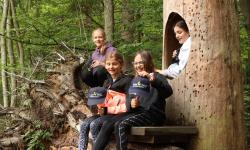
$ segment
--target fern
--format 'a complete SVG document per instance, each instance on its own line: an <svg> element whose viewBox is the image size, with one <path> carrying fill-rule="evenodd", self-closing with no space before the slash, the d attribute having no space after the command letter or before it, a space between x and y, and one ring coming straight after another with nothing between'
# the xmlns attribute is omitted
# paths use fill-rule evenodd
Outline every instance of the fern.
<svg viewBox="0 0 250 150"><path fill-rule="evenodd" d="M45 129L42 129L42 125L41 122L37 121L35 121L34 124L34 129L27 132L24 137L24 141L26 142L27 146L27 150L45 150L45 142L47 142L51 141L53 134L49 131Z"/></svg>

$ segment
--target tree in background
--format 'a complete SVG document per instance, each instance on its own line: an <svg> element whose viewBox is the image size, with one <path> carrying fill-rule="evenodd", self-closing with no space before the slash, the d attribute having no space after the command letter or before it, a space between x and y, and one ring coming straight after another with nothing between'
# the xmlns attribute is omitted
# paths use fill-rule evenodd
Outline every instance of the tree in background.
<svg viewBox="0 0 250 150"><path fill-rule="evenodd" d="M10 0L11 17L12 18L13 28L15 32L16 37L19 39L21 38L20 35L20 31L16 14L16 5L18 4L14 3L16 1ZM18 54L20 68L25 68L24 67L24 53L23 44L19 41L13 41L16 42L17 46L16 47ZM24 73L23 69L21 69L20 72L21 75L24 75ZM38 11L38 8L37 9Z"/></svg>
<svg viewBox="0 0 250 150"><path fill-rule="evenodd" d="M14 107L16 103L17 87L15 73L14 69L16 64L15 56L14 55L14 51L13 42L10 38L11 36L12 38L12 34L11 30L13 29L12 12L11 5L13 5L13 2L11 3L12 0L10 0L9 3L8 15L6 25L6 36L8 37L6 46L7 45L9 60L9 65L10 69L8 69L10 73L10 87L8 91L9 91L10 99L10 106Z"/></svg>
<svg viewBox="0 0 250 150"><path fill-rule="evenodd" d="M105 25L104 26L106 34L107 40L108 41L113 41L114 27L114 9L113 0L103 0L104 6L104 21Z"/></svg>
<svg viewBox="0 0 250 150"><path fill-rule="evenodd" d="M3 8L0 33L1 43L5 41L5 44L1 44L1 70L2 76L1 85L2 85L0 99L5 101L0 103L8 107L11 102L7 97L14 91L10 89L12 81L6 79L14 74L22 77L17 79L17 87L18 91L17 102L24 102L30 98L26 95L29 84L25 83L23 79L27 81L32 79L43 80L54 66L58 64L59 60L63 61L64 56L69 53L78 56L88 56L94 48L91 39L91 32L97 27L107 27L104 17L105 2L111 2L111 0L99 1L101 0L62 0L58 1L40 0L25 0L19 1L7 0L1 0ZM151 50L156 62L157 67L161 66L162 35L165 31L162 30L162 17L167 14L162 12L162 2L167 2L160 0L149 1L135 0L113 0L114 30L106 32L113 34L113 41L115 45L126 57L133 57L136 51L145 48ZM231 97L240 97L237 92L235 94L232 89L239 85L237 83L241 77L235 78L230 82L228 90L225 94L232 93L225 104L219 97L215 99L203 98L209 95L216 96L216 92L207 91L215 88L211 84L192 84L189 80L187 75L185 80L181 80L179 84L184 83L189 86L183 86L182 89L193 89L188 92L184 92L186 101L181 101L176 110L183 107L184 113L180 113L172 112L179 116L179 121L186 121L197 115L206 126L202 127L200 135L204 135L205 131L209 130L208 136L204 136L201 140L209 138L208 145L214 146L216 144L209 144L218 138L215 134L224 132L223 127L220 132L215 128L209 129L217 124L224 127L232 125L239 126L234 122L238 122L237 118L227 114L232 121L226 124L227 120L220 119L220 122L215 122L216 117L221 117L213 111L221 110L225 110L236 116L243 111L235 107L240 105L238 101L234 101ZM191 30L198 33L194 35L204 43L208 39L217 39L216 36L226 37L236 39L237 32L221 25L222 20L231 17L217 17L216 23L209 23L211 15L205 16L198 16L203 11L197 1L185 1L182 12L189 10L184 17L188 16L193 17L192 24L193 27L202 27L214 24L217 30L202 31ZM230 49L224 53L217 49L212 52L206 55L201 54L202 50L196 44L197 48L193 52L198 54L192 58L197 62L199 58L206 61L205 56L223 56L226 62L218 62L216 66L227 64L227 66L238 64L238 50L234 56L230 54L235 52ZM222 1L214 3L206 1L205 8L211 8L218 7L212 15L224 14L231 13L232 1ZM197 76L197 72L205 71L206 76L200 76L190 80L201 81L210 81L210 79L216 80L216 76L212 76L210 71L208 74L206 68L195 64L194 71L188 75ZM6 22L8 12L4 8L11 8L12 20L8 36ZM7 52L9 45L12 45L14 58L16 65L11 65L9 52ZM184 109L189 105L190 95L196 100L195 106L189 109ZM238 41L233 41L228 44L223 42L214 44L219 41L212 42L208 45L224 45L238 44ZM234 18L230 20L222 21L225 23L232 22L232 29L237 29ZM226 76L225 74L226 79L219 80L218 83L223 83L232 72L239 72L232 69ZM219 33L215 36L205 37L206 32L213 33ZM245 1L242 5L249 12L248 2ZM220 33L226 29L235 32L226 34ZM223 142L232 140L230 136L223 138ZM207 22L200 22L199 18L205 18L208 17ZM14 4L8 7L5 5L7 1ZM243 65L248 66L249 60L249 55L247 60ZM193 9L189 9L187 4L192 4ZM211 111L202 111L211 106ZM171 7L176 5L179 1L174 1ZM199 125L199 121L193 119L194 123ZM226 3L230 9L226 7L220 8ZM219 107L219 103L224 103L223 107ZM196 15L191 13L197 9ZM109 16L111 19L112 14L109 10ZM219 73L225 73L221 68ZM215 138L210 138L212 132ZM248 35L243 35L249 37L249 31L242 34L248 33ZM203 85L205 92L201 92ZM179 91L182 95L182 91L177 89L178 93ZM186 114L191 116L186 118ZM236 135L236 131L231 133ZM246 73L245 77L250 76ZM211 103L215 105L206 105ZM207 12L212 13L209 9ZM231 58L236 61L232 62ZM240 140L239 145L243 142ZM197 95L201 96L198 99ZM51 100L55 99L52 96ZM247 105L249 106L250 99ZM130 34L123 34L126 32Z"/></svg>
<svg viewBox="0 0 250 150"><path fill-rule="evenodd" d="M4 8L1 23L1 49L2 55L1 59L2 73L2 87L3 95L4 107L12 106L13 108L16 104L17 98L17 86L16 73L23 75L24 73L23 69L24 67L24 54L23 47L21 42L19 42L20 35L19 31L18 22L16 18L16 8L15 4L13 0L9 0L7 1L3 1ZM19 58L19 65L16 65L16 58ZM18 72L16 72L17 68L17 66L20 68Z"/></svg>
<svg viewBox="0 0 250 150"><path fill-rule="evenodd" d="M8 82L6 74L7 60L6 40L6 38L4 37L6 34L6 27L8 12L8 7L9 5L8 0L4 0L3 3L3 10L1 24L0 28L1 38L1 68L2 86L3 102L3 106L5 107L9 106L8 93Z"/></svg>
<svg viewBox="0 0 250 150"><path fill-rule="evenodd" d="M122 14L121 18L122 26L122 34L121 32L122 39L126 41L127 42L132 42L134 39L134 34L135 28L133 22L134 22L135 12L132 4L132 0L123 0L122 3Z"/></svg>
<svg viewBox="0 0 250 150"><path fill-rule="evenodd" d="M133 15L127 24L125 29L124 18L123 18L125 10L123 6L125 2L120 0L108 0L104 1L94 0L80 0L74 1L70 0L52 1L29 0L19 1L9 0L10 4L12 20L10 34L14 51L14 55L16 66L11 68L17 71L13 74L19 75L28 79L43 79L45 71L52 66L54 58L59 56L56 53L61 54L70 50L65 47L66 44L76 55L84 55L88 56L90 52L94 49L91 39L91 32L98 27L102 27L108 29L112 29L112 27L108 27L107 22L115 29L110 31L106 34L112 33L114 45L127 57L133 57L133 54L138 50L146 48L151 50L155 57L160 58L161 54L162 40L162 1L146 1L143 3L140 1L126 1L130 11ZM25 96L25 89L26 85L21 84L22 80L18 79L17 87L18 89L18 94L17 99L27 99ZM110 8L109 15L110 21L105 21L104 14L106 2L113 3L114 12ZM128 43L121 35L128 29L129 29L132 38ZM157 65L161 65L161 60L156 58ZM9 55L6 54L7 62L10 62ZM114 16L114 20L112 24L112 14ZM5 33L4 37L8 38Z"/></svg>

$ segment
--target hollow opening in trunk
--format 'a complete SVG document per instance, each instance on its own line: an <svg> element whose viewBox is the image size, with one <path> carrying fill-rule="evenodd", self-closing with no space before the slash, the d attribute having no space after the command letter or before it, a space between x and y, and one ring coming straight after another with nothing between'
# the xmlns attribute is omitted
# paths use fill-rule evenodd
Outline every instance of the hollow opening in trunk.
<svg viewBox="0 0 250 150"><path fill-rule="evenodd" d="M164 69L168 67L171 63L172 61L172 57L173 51L181 47L181 43L180 45L178 41L175 37L175 34L173 29L175 24L179 21L182 20L184 20L185 19L178 14L179 13L173 12L169 15L165 28L164 45L164 49L163 66L165 67Z"/></svg>

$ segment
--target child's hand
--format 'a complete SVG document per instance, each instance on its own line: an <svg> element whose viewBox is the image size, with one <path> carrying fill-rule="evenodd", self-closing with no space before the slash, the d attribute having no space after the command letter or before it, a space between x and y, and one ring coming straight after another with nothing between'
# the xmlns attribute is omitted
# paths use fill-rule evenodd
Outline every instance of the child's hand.
<svg viewBox="0 0 250 150"><path fill-rule="evenodd" d="M136 108L140 106L140 103L138 95L137 97L133 98L132 98L131 102L131 106L132 108Z"/></svg>
<svg viewBox="0 0 250 150"><path fill-rule="evenodd" d="M137 75L144 77L146 77L151 81L155 80L155 76L154 73L149 73L145 71L141 71L137 73L139 74Z"/></svg>
<svg viewBox="0 0 250 150"><path fill-rule="evenodd" d="M155 79L155 74L153 73L149 73L147 76L147 77L150 81L154 81Z"/></svg>
<svg viewBox="0 0 250 150"><path fill-rule="evenodd" d="M99 108L98 109L98 114L102 116L105 115L105 108L103 107Z"/></svg>
<svg viewBox="0 0 250 150"><path fill-rule="evenodd" d="M174 50L172 56L172 58L175 58L177 55L177 50Z"/></svg>
<svg viewBox="0 0 250 150"><path fill-rule="evenodd" d="M94 68L101 65L104 66L104 63L101 62L97 60L94 60L91 65L91 68Z"/></svg>
<svg viewBox="0 0 250 150"><path fill-rule="evenodd" d="M142 71L138 72L138 75L142 77L146 77L150 74L149 73L145 71Z"/></svg>

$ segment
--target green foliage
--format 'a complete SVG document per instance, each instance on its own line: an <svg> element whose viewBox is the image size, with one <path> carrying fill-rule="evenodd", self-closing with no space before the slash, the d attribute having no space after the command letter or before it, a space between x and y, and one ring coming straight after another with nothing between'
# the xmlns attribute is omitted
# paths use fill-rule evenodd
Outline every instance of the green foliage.
<svg viewBox="0 0 250 150"><path fill-rule="evenodd" d="M245 85L244 88L244 100L245 112L245 116L246 126L248 130L247 131L247 137L250 137L250 85Z"/></svg>
<svg viewBox="0 0 250 150"><path fill-rule="evenodd" d="M51 141L52 136L53 136L51 132L46 129L42 129L42 125L41 122L37 121L35 122L34 123L34 129L30 130L25 134L24 139L27 144L27 150L45 150L46 148L45 144L50 141Z"/></svg>
<svg viewBox="0 0 250 150"><path fill-rule="evenodd" d="M153 55L155 63L157 67L161 67L162 42L163 25L163 21L162 10L163 12L162 4L162 0L150 1L152 0L141 1L143 0L134 0L130 1L130 5L128 6L132 8L132 11L135 15L133 22L129 25L135 30L134 33L134 37L135 39L131 43L125 42L121 39L122 27L123 29L121 22L122 18L121 13L123 8L122 7L122 1L118 0L115 0L115 23L116 21L115 28L115 38L114 38L116 45L121 52L129 59L134 56L135 52L144 49L150 50Z"/></svg>
<svg viewBox="0 0 250 150"><path fill-rule="evenodd" d="M250 48L249 45L250 45L249 40L250 42L248 35L246 27L245 20L244 16L241 14L239 14L240 19L239 24L240 22L240 40L241 56L243 72L244 86L244 90L243 94L244 98L244 102L245 112L244 111L245 117L245 122L247 130L247 138L249 138L250 136L250 86L249 84L250 80L249 76L250 72L250 67L248 62L250 58L248 58L248 53ZM249 143L248 144L249 146Z"/></svg>
<svg viewBox="0 0 250 150"><path fill-rule="evenodd" d="M37 0L23 0L25 1L16 0L16 10L17 14L16 17L19 23L19 27L20 37L11 37L17 41L21 41L24 45L25 57L25 67L21 68L17 66L18 71L22 70L27 74L32 73L33 78L43 78L44 70L46 70L46 62L43 62L44 60L49 61L55 60L56 55L52 55L56 51L68 52L68 50L59 45L63 42L67 44L70 48L74 49L76 53L81 54L83 53L83 49L87 49L87 53L89 53L95 48L91 40L91 32L98 26L104 27L103 10L103 5L102 1L94 0L79 0L75 1L69 0L64 0L58 1L54 0L50 1L46 0L45 1ZM129 43L123 41L121 37L122 27L122 19L121 15L122 11L122 5L123 1L119 0L114 0L115 16L115 37L113 42L122 53L132 55L137 51L141 49L150 49L153 53L154 57L157 58L156 63L160 64L161 57L162 43L162 0L151 1L151 0L144 1L140 0L135 0L129 1L129 6L135 15L131 27L135 30L134 34L135 40ZM39 68L34 71L34 66L38 64Z"/></svg>
<svg viewBox="0 0 250 150"><path fill-rule="evenodd" d="M249 48L250 42L249 44L250 39L249 39L247 31L245 22L245 18L240 14L240 41L241 55L243 71L244 81L244 83L249 83L250 81L249 75L250 73L250 67L248 62L250 58L248 58L248 54L250 47Z"/></svg>
<svg viewBox="0 0 250 150"><path fill-rule="evenodd" d="M69 51L61 46L62 42L66 43L75 53L88 55L94 48L91 38L91 32L98 26L104 27L103 10L103 3L99 0L42 0L16 0L16 15L19 25L20 37L13 36L14 41L22 41L25 54L25 67L21 68L18 63L16 66L7 66L8 70L12 69L18 72L23 70L27 79L44 79L46 74L46 70L53 65L58 57L54 52L59 52L63 55ZM119 51L131 62L136 51L143 49L149 49L153 55L156 66L160 69L161 65L162 52L163 16L162 0L132 0L128 1L131 12L135 14L133 21L129 27L134 29L134 40L131 42L125 42L121 37L123 29L122 20L123 0L114 0L115 17L115 25L114 42ZM51 132L42 128L41 123L37 122L34 129L30 130L24 137L29 149L45 149L44 142L49 141L52 136ZM249 38L245 26L244 16L240 15L240 42L244 79L249 78L250 68L248 61ZM244 88L244 98L246 124L250 132L250 86L245 83ZM21 83L20 93L25 93L29 86L28 84ZM24 106L29 106L31 102L29 99L21 97ZM15 58L18 59L18 52L14 42ZM0 129L4 130L4 124L1 120ZM2 92L0 88L0 97ZM248 134L250 138L250 133Z"/></svg>

